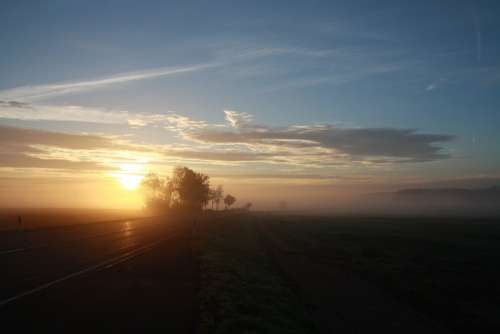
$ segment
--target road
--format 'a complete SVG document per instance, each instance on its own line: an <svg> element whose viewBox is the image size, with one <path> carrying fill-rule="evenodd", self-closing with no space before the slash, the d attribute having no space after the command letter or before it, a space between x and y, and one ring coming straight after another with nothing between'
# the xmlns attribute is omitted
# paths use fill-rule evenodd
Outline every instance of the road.
<svg viewBox="0 0 500 334"><path fill-rule="evenodd" d="M166 330L177 333L193 333L197 317L197 301L198 267L191 249L192 224L190 220L183 219L148 218L143 219L100 224L90 224L21 232L10 232L0 233L0 266L3 270L0 280L0 318L3 328L10 328L17 331L45 331L78 332L102 330L114 332L129 332Z"/></svg>

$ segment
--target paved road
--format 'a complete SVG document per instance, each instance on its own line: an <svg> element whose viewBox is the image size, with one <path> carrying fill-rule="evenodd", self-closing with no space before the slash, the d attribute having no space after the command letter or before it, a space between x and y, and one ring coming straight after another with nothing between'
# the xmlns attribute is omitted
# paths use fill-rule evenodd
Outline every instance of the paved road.
<svg viewBox="0 0 500 334"><path fill-rule="evenodd" d="M37 331L46 330L72 332L103 330L115 332L127 332L167 330L178 333L189 333L194 331L197 314L196 290L197 286L197 265L191 250L191 221L152 218L102 224L91 224L24 232L0 233L0 268L4 268L0 279L0 318L3 328Z"/></svg>

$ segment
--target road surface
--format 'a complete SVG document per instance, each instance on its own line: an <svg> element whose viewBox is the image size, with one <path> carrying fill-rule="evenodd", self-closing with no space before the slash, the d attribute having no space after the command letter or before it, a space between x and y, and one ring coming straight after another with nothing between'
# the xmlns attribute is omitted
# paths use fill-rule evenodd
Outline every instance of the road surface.
<svg viewBox="0 0 500 334"><path fill-rule="evenodd" d="M3 329L9 328L18 332L35 331L83 332L101 330L116 332L168 331L178 333L194 333L197 316L197 305L196 294L198 278L197 265L191 250L192 223L186 219L149 218L109 223L80 225L23 232L16 231L0 233L0 266L2 270L0 281L0 318Z"/></svg>

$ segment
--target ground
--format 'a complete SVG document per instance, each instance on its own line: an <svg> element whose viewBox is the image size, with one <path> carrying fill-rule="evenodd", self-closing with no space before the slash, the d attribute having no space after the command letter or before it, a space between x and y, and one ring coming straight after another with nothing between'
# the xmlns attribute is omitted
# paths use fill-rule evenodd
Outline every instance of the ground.
<svg viewBox="0 0 500 334"><path fill-rule="evenodd" d="M474 330L484 333L495 333L499 331L500 270L495 264L500 254L500 222L493 219L455 219L289 216L260 213L219 212L193 217L159 217L25 230L13 230L0 233L0 265L5 269L0 279L0 316L3 325L19 330L86 331L97 329L122 332L163 331L178 333L356 333L371 331L390 333L468 333Z"/></svg>

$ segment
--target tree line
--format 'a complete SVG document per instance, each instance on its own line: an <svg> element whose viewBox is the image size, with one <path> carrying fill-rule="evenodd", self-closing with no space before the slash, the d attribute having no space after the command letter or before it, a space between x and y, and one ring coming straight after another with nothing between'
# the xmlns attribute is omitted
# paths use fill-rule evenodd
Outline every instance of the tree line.
<svg viewBox="0 0 500 334"><path fill-rule="evenodd" d="M173 171L171 177L162 177L155 173L150 173L145 176L141 183L141 189L144 195L146 208L156 212L162 212L171 210L180 211L199 211L206 209L218 210L222 201L226 210L230 208L236 201L236 197L230 194L224 195L224 191L221 184L211 189L209 176L192 170L186 167L176 167ZM249 210L252 204L248 203L240 209Z"/></svg>

